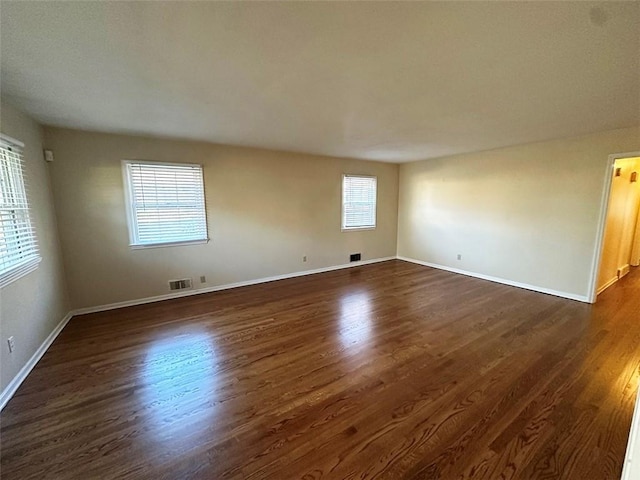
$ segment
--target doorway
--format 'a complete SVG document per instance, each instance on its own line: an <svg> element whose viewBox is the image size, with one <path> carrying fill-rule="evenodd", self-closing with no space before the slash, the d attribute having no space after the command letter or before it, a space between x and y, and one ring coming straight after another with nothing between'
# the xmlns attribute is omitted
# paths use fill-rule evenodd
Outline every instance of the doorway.
<svg viewBox="0 0 640 480"><path fill-rule="evenodd" d="M640 265L640 153L613 156L610 161L607 209L603 227L598 274L596 278L594 297L599 294L629 273L631 268Z"/></svg>

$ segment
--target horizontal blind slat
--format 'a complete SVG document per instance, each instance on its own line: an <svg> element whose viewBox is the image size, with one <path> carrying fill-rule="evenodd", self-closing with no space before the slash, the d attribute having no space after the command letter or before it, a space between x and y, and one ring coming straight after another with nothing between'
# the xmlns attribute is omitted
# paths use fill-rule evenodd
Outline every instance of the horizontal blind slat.
<svg viewBox="0 0 640 480"><path fill-rule="evenodd" d="M377 177L372 177L345 175L343 178L343 228L360 228L375 227L376 221Z"/></svg>
<svg viewBox="0 0 640 480"><path fill-rule="evenodd" d="M0 147L0 287L22 275L22 267L29 262L39 260L38 244L34 227L32 226L27 193L28 187L24 173L24 161L20 149L7 146L3 143Z"/></svg>
<svg viewBox="0 0 640 480"><path fill-rule="evenodd" d="M127 162L126 165L130 191L130 205L132 220L132 237L134 244L146 245L207 239L207 230L202 167L195 165L183 165L137 162Z"/></svg>

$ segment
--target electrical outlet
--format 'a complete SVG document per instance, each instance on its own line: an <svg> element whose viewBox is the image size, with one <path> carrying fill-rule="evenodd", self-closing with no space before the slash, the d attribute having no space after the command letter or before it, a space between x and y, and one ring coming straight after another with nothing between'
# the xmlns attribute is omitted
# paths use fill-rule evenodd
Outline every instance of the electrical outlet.
<svg viewBox="0 0 640 480"><path fill-rule="evenodd" d="M457 260L461 260L462 259L462 255L460 254L457 255Z"/></svg>
<svg viewBox="0 0 640 480"><path fill-rule="evenodd" d="M305 262L307 262L307 257L306 255L302 257L302 261Z"/></svg>
<svg viewBox="0 0 640 480"><path fill-rule="evenodd" d="M200 283L204 283L202 284L206 283L206 276L202 275L201 277L200 275Z"/></svg>
<svg viewBox="0 0 640 480"><path fill-rule="evenodd" d="M15 348L15 344L14 337L12 336L7 339L9 351L11 353L13 352Z"/></svg>

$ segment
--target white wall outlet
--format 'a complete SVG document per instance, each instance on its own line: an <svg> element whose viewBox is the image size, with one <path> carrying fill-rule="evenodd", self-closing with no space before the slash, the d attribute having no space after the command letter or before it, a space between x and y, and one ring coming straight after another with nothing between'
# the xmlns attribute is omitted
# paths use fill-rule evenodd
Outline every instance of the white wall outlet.
<svg viewBox="0 0 640 480"><path fill-rule="evenodd" d="M307 257L305 254L302 258L303 263L304 262L307 262Z"/></svg>
<svg viewBox="0 0 640 480"><path fill-rule="evenodd" d="M200 275L200 283L204 284L205 282L206 284L206 276L202 275L201 277Z"/></svg>
<svg viewBox="0 0 640 480"><path fill-rule="evenodd" d="M14 337L12 336L7 339L9 351L11 353L13 352L15 348L15 344Z"/></svg>
<svg viewBox="0 0 640 480"><path fill-rule="evenodd" d="M462 255L460 254L457 255L457 260L461 260L462 259Z"/></svg>

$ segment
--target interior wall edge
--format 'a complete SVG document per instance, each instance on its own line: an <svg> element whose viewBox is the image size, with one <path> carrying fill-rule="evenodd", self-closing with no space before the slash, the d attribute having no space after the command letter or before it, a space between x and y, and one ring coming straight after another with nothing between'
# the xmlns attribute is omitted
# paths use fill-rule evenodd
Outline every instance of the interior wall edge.
<svg viewBox="0 0 640 480"><path fill-rule="evenodd" d="M16 375L0 393L0 411L5 407L8 402L13 396L17 390L49 348L73 316L73 312L68 312L57 325L35 352L27 362L19 371Z"/></svg>
<svg viewBox="0 0 640 480"><path fill-rule="evenodd" d="M612 278L599 288L598 287L597 293L598 295L604 291L609 287L618 281L619 278L616 276Z"/></svg>
<svg viewBox="0 0 640 480"><path fill-rule="evenodd" d="M43 352L41 347L49 341L50 334L58 328L60 321L71 308L63 262L50 173L51 166L43 159L44 134L42 125L20 109L15 107L4 97L0 96L0 120L2 133L20 141L24 146L22 150L24 172L27 183L31 222L35 229L40 259L37 268L0 289L0 340L4 348L0 349L0 405L5 399L5 393L17 387L14 382L23 373L30 363L36 361ZM8 337L14 337L15 347L12 352L7 348Z"/></svg>
<svg viewBox="0 0 640 480"><path fill-rule="evenodd" d="M610 284L599 289L598 284L603 254L603 250L609 202L611 191L611 186L613 175L613 167L616 159L616 155L610 154L607 159L606 166L604 173L602 190L601 194L597 226L596 230L595 243L590 271L589 287L590 297L589 296L590 303L595 303L598 295L617 280L617 278Z"/></svg>

